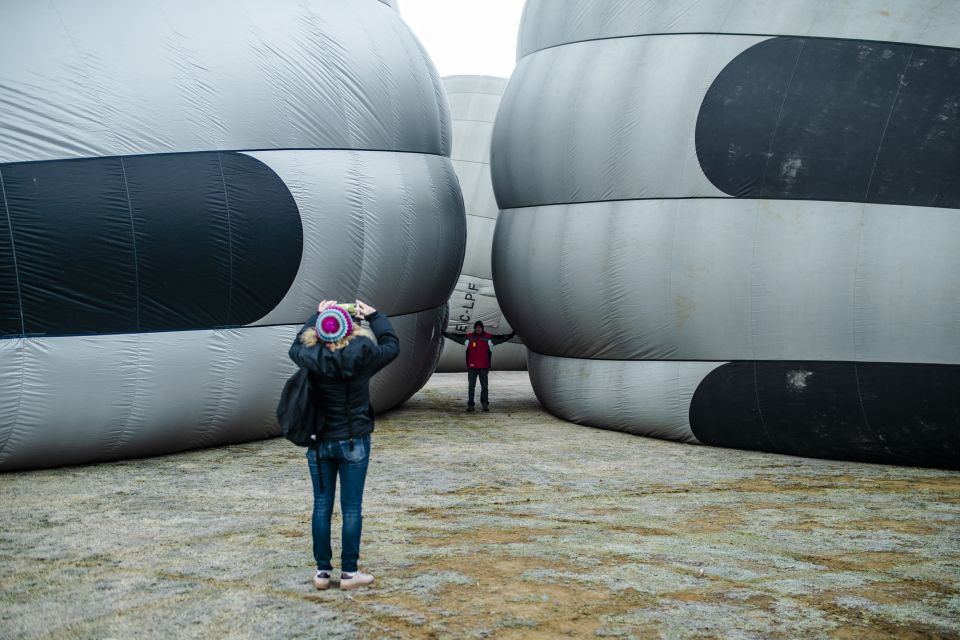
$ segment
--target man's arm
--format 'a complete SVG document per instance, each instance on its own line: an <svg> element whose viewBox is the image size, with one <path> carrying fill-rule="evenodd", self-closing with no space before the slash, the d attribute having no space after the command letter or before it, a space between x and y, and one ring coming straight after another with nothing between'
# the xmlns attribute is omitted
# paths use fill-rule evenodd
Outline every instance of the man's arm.
<svg viewBox="0 0 960 640"><path fill-rule="evenodd" d="M509 334L497 335L491 335L491 345L498 345L511 339L516 335L515 331Z"/></svg>
<svg viewBox="0 0 960 640"><path fill-rule="evenodd" d="M467 340L467 333L459 333L449 332L444 330L442 333L443 336L458 343L465 344Z"/></svg>

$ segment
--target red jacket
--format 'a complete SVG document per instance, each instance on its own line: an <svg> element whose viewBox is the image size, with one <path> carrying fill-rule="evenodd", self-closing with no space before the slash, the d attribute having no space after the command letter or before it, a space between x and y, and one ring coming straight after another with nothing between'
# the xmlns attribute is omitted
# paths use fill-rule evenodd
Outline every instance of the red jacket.
<svg viewBox="0 0 960 640"><path fill-rule="evenodd" d="M466 344L466 364L468 369L489 369L491 365L491 356L492 346L509 340L516 334L496 335L485 332L478 334L472 332L467 334L445 332L442 334L450 339Z"/></svg>
<svg viewBox="0 0 960 640"><path fill-rule="evenodd" d="M466 362L468 368L490 369L491 363L491 349L490 342L493 337L490 333L485 332L480 334L473 333L467 334L466 339L470 341L466 346Z"/></svg>

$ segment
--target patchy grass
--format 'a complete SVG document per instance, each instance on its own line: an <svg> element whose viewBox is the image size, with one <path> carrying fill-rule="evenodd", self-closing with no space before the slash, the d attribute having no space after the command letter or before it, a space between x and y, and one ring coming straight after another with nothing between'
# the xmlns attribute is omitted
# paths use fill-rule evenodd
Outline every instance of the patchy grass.
<svg viewBox="0 0 960 640"><path fill-rule="evenodd" d="M491 373L492 413L464 413L465 374L439 374L403 408L379 419L367 487L361 565L378 576L373 589L318 592L311 588L310 483L302 451L280 440L100 465L0 475L0 638L109 637L169 638L556 638L560 637L671 638L960 638L960 473L807 459L678 444L567 424L541 411L524 373Z"/></svg>

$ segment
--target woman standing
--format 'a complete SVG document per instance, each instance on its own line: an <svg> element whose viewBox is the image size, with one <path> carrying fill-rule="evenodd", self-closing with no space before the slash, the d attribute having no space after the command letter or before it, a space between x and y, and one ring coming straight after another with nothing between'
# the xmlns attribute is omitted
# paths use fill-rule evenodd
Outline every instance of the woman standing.
<svg viewBox="0 0 960 640"><path fill-rule="evenodd" d="M362 526L362 500L369 457L374 418L369 396L369 379L399 354L399 341L387 316L358 300L355 305L341 305L325 300L298 333L289 351L292 360L308 371L312 393L317 405L316 445L307 448L307 455L314 491L314 505L312 519L313 551L318 570L312 582L317 589L329 589L332 571L331 522L337 478L339 477L342 520L342 542L340 588L346 590L373 583L373 576L357 570ZM369 321L370 331L360 326L362 319Z"/></svg>

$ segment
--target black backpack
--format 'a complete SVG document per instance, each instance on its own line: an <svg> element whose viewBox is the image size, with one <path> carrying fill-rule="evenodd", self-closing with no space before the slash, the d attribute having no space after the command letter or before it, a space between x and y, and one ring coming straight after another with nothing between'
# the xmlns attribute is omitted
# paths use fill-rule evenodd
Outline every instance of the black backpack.
<svg viewBox="0 0 960 640"><path fill-rule="evenodd" d="M303 447L312 446L316 441L316 434L313 429L317 423L317 410L313 396L314 392L311 387L307 371L301 367L285 383L277 408L277 418L282 430L284 437L296 445Z"/></svg>

